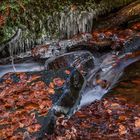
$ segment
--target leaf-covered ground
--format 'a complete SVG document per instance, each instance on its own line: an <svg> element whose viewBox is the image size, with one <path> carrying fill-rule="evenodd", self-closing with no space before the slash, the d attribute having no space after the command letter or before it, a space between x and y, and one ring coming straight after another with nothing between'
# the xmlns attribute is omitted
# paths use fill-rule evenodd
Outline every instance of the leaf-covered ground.
<svg viewBox="0 0 140 140"><path fill-rule="evenodd" d="M80 111L76 112L74 116L68 120L63 120L63 118L60 118L57 123L57 127L55 133L52 138L53 139L60 140L64 140L68 139L73 140L85 140L83 139L89 140L93 139L97 140L118 139L138 140L140 136L140 105L131 104L127 102L126 98L111 97L110 98L106 98L100 101L97 101L90 105L81 109Z"/></svg>
<svg viewBox="0 0 140 140"><path fill-rule="evenodd" d="M12 140L23 139L24 137L24 132L27 131L31 134L38 131L41 126L37 118L40 118L47 115L48 110L52 107L52 105L63 92L62 93L62 88L65 83L66 80L69 76L72 70L72 68L68 69L65 69L57 71L52 71L46 72L48 71L44 71L37 73L9 73L0 79L0 107L1 105L0 112L0 139L7 139Z"/></svg>

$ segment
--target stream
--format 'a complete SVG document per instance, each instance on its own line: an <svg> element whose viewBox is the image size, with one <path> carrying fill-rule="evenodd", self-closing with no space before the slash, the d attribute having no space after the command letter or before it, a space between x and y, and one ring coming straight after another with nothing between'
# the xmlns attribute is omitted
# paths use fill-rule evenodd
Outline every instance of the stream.
<svg viewBox="0 0 140 140"><path fill-rule="evenodd" d="M135 101L139 102L140 96L138 93L139 92L139 88L138 83L139 85L140 66L140 62L139 61L135 63L126 68L124 73L121 78L117 81L116 82L117 85L113 85L114 88L105 96L108 96L114 94L116 94L126 96L132 100ZM41 71L45 69L51 69L47 67L53 60L55 64L56 63L55 60L60 61L60 58L58 57L59 58L55 57L57 58L50 59L46 61L46 64L41 64L43 63L36 62L29 58L26 60L22 62L14 63L14 65L10 64L4 65L0 65L0 77L1 77L7 73L19 72L28 72ZM81 105L84 104L88 104L92 102L97 99L100 100L102 97L107 91L102 90L102 94L97 88L96 90L91 88L86 94L82 101L81 100ZM74 65L74 61L76 61L79 55L80 57L82 52L78 52L74 54L74 53L67 54L60 56L62 61L64 61L63 58L63 57L67 58L66 62L72 65ZM90 59L92 60L91 64L97 63L99 63L99 59L98 61L96 57L96 63L95 61L95 57L94 59L89 56L90 57L86 59L88 60L81 60L81 63L85 63L86 62ZM88 67L88 73L87 75L91 74L91 70L92 72L95 66L91 66L90 64L90 67ZM70 54L76 55L75 56L75 58L70 56ZM90 93L95 93L94 96ZM133 90L133 94L131 94L132 92ZM80 65L79 62L78 65ZM77 68L79 67L77 66L76 66ZM89 96L86 95L90 94L89 95ZM69 59L71 58L72 60ZM125 88L126 87L128 88Z"/></svg>
<svg viewBox="0 0 140 140"><path fill-rule="evenodd" d="M127 96L131 101L135 101L136 100L138 102L140 98L138 93L140 88L136 86L139 84L139 73L140 75L139 67L140 69L139 61L140 57L139 56L127 58L123 53L123 55L119 55L117 56L114 52L106 53L108 54L93 53L93 54L88 51L74 51L76 52L66 53L62 55L54 57L52 57L44 61L43 63L34 61L31 57L26 58L22 59L16 63L12 64L0 65L0 77L1 77L7 73L30 72L37 72L45 70L54 70L61 69L61 67L65 67L70 66L74 67L80 71L85 78L86 83L80 94L83 96L80 100L80 105L78 105L79 110L82 106L83 106L91 103L96 100L100 100L103 96L111 96L112 94L116 94L122 96ZM131 48L133 44L131 44L130 47ZM125 68L125 72L123 74L123 72ZM133 63L136 61L138 61L139 62ZM128 53L129 55L129 50L126 54ZM136 69L133 67L135 65ZM126 66L131 65L128 67ZM134 78L137 77L136 79ZM133 90L133 95L132 93Z"/></svg>
<svg viewBox="0 0 140 140"><path fill-rule="evenodd" d="M113 95L127 99L128 101L129 102L137 104L140 104L140 93L139 95L140 89L140 85L139 87L140 83L140 61L139 61L137 62L136 62L132 64L125 69L124 73L118 83L110 92L105 95L105 97L111 97Z"/></svg>

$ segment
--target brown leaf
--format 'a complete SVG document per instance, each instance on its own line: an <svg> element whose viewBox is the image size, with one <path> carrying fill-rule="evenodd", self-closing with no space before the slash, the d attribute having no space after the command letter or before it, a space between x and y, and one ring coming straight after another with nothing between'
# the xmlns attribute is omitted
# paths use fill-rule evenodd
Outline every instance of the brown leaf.
<svg viewBox="0 0 140 140"><path fill-rule="evenodd" d="M119 117L120 122L121 121L125 121L127 117L123 115L122 115L120 116Z"/></svg>
<svg viewBox="0 0 140 140"><path fill-rule="evenodd" d="M119 134L122 135L126 134L127 132L126 127L124 125L120 125L119 128Z"/></svg>
<svg viewBox="0 0 140 140"><path fill-rule="evenodd" d="M135 119L135 126L136 128L140 128L140 119L139 117L136 121Z"/></svg>
<svg viewBox="0 0 140 140"><path fill-rule="evenodd" d="M112 105L111 103L111 109L119 109L120 107L121 106L117 103L113 103Z"/></svg>
<svg viewBox="0 0 140 140"><path fill-rule="evenodd" d="M49 94L54 94L55 92L53 88L49 88L47 89Z"/></svg>

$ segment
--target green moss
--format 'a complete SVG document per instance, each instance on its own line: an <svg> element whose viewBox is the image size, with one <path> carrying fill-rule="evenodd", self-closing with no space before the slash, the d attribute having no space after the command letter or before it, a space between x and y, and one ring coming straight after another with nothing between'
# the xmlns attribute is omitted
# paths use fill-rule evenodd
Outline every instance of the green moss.
<svg viewBox="0 0 140 140"><path fill-rule="evenodd" d="M78 10L87 10L90 8L97 11L97 13L102 14L112 9L120 7L133 1L135 0L22 0L18 1L14 0L4 0L1 2L0 9L0 14L6 18L4 26L0 27L1 28L0 33L0 42L2 42L8 39L14 32L12 31L17 29L16 28L25 28L36 38L40 37L41 36L44 29L40 26L40 22L42 22L42 24L47 24L47 20L49 16L54 16L55 18L59 18L59 13L65 9L70 9L71 4L72 5L76 5ZM45 30L53 33L54 35L56 32L57 26L55 21L52 21L51 26L52 24L52 27L49 31L48 27L45 27Z"/></svg>

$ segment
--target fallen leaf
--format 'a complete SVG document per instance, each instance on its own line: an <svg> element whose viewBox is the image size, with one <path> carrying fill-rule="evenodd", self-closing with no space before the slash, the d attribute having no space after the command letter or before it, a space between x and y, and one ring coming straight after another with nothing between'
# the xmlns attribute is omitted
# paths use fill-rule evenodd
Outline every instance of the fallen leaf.
<svg viewBox="0 0 140 140"><path fill-rule="evenodd" d="M135 119L135 126L136 128L140 128L140 119L139 117L136 121Z"/></svg>
<svg viewBox="0 0 140 140"><path fill-rule="evenodd" d="M119 120L121 121L125 121L127 117L123 115L121 116L119 116Z"/></svg>
<svg viewBox="0 0 140 140"><path fill-rule="evenodd" d="M140 84L140 80L132 80L132 83L139 85Z"/></svg>
<svg viewBox="0 0 140 140"><path fill-rule="evenodd" d="M52 82L50 82L49 86L50 88L54 88L54 83Z"/></svg>
<svg viewBox="0 0 140 140"><path fill-rule="evenodd" d="M69 70L65 70L65 72L68 76L70 73L70 71Z"/></svg>
<svg viewBox="0 0 140 140"><path fill-rule="evenodd" d="M60 78L54 78L53 81L55 85L60 87L63 86L64 82L64 80Z"/></svg>
<svg viewBox="0 0 140 140"><path fill-rule="evenodd" d="M114 103L112 104L111 105L111 109L116 109L120 108L120 105L118 103Z"/></svg>
<svg viewBox="0 0 140 140"><path fill-rule="evenodd" d="M126 127L123 125L119 125L119 134L122 135L126 134L127 132Z"/></svg>
<svg viewBox="0 0 140 140"><path fill-rule="evenodd" d="M53 88L49 88L47 89L49 94L54 94L55 92Z"/></svg>

